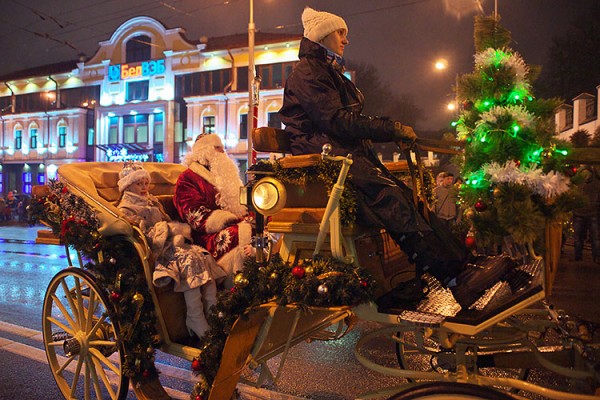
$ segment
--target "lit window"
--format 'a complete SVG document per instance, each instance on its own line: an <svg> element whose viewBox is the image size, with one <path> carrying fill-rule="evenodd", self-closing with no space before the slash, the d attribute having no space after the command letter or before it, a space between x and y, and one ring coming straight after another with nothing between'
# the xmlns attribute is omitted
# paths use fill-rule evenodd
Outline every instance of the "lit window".
<svg viewBox="0 0 600 400"><path fill-rule="evenodd" d="M215 120L215 116L204 116L203 119L203 133L211 134L216 132Z"/></svg>
<svg viewBox="0 0 600 400"><path fill-rule="evenodd" d="M58 127L58 146L62 148L66 147L67 127L63 125Z"/></svg>

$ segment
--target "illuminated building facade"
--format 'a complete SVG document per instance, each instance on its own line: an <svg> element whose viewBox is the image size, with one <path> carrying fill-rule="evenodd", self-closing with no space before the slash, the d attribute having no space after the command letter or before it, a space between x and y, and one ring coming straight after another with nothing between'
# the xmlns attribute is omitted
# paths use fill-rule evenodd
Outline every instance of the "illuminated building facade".
<svg viewBox="0 0 600 400"><path fill-rule="evenodd" d="M198 134L206 132L220 135L230 155L238 160L241 172L246 169L248 110L248 38L243 34L189 41L181 28L168 29L155 19L148 17L137 17L124 22L107 41L100 42L97 52L89 59L55 64L16 72L0 77L0 163L2 168L0 193L5 194L10 190L30 194L31 187L55 177L58 166L66 163L90 161L121 161L125 159L148 161L180 162ZM257 75L261 77L260 103L258 109L258 125L281 126L277 113L281 105L285 80L296 62L301 35L263 33L257 32L255 39L255 61Z"/></svg>

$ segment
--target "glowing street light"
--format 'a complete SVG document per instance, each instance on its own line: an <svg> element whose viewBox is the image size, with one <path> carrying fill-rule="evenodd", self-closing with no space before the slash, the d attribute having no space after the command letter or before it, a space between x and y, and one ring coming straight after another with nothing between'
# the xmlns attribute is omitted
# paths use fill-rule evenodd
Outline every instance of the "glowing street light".
<svg viewBox="0 0 600 400"><path fill-rule="evenodd" d="M455 75L455 96L454 101L447 104L447 110L454 112L458 115L459 111L458 94L456 90L458 86L459 75L457 72ZM436 60L434 65L436 70L441 71L448 69L448 60L441 58Z"/></svg>
<svg viewBox="0 0 600 400"><path fill-rule="evenodd" d="M448 64L447 60L443 59L437 59L435 63L435 69L440 70L438 71L444 70L447 68Z"/></svg>

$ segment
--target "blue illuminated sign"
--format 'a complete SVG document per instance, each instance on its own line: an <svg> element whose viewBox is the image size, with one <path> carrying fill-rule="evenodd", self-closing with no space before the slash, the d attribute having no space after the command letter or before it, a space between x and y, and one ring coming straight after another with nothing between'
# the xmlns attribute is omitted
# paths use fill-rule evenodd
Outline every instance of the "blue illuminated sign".
<svg viewBox="0 0 600 400"><path fill-rule="evenodd" d="M123 64L109 65L108 70L108 81L116 81L142 77L148 77L165 73L165 59L160 59L158 60L153 60L136 63Z"/></svg>

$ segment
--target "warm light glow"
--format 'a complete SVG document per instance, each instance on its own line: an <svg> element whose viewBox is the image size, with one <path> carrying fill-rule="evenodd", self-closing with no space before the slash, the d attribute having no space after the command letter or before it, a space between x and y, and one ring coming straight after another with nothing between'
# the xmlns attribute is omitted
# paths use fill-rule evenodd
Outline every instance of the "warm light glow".
<svg viewBox="0 0 600 400"><path fill-rule="evenodd" d="M457 110L456 109L456 104L453 102L447 104L447 109L451 111Z"/></svg>
<svg viewBox="0 0 600 400"><path fill-rule="evenodd" d="M438 59L435 63L435 69L439 70L443 70L447 68L448 67L448 63L447 60L443 59Z"/></svg>

